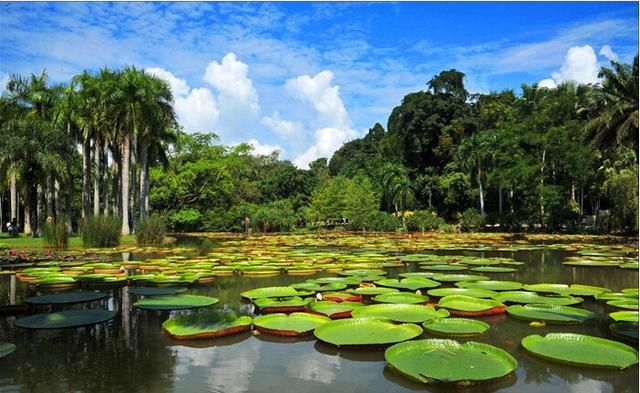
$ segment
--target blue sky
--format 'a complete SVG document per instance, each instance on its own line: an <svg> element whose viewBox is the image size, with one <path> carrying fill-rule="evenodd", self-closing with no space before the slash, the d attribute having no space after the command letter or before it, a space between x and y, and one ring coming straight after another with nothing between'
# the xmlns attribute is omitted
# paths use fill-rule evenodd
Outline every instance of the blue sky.
<svg viewBox="0 0 640 393"><path fill-rule="evenodd" d="M0 80L6 80L9 73L39 73L45 68L54 82L63 82L81 71L132 64L166 79L173 87L180 122L187 131L217 132L224 144L251 142L259 154L279 149L282 156L302 167L317 157L328 156L344 142L362 135L378 121L385 126L389 113L407 93L422 89L430 78L443 69L456 68L466 73L466 87L474 93L510 88L519 92L519 84L539 82L549 88L566 79L584 83L597 83L597 71L611 59L629 62L638 50L638 2L533 3L472 3L0 3Z"/></svg>

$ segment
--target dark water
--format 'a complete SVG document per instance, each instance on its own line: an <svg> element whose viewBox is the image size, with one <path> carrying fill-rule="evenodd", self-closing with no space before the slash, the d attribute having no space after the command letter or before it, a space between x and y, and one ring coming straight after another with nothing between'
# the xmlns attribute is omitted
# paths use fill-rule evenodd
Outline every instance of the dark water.
<svg viewBox="0 0 640 393"><path fill-rule="evenodd" d="M312 339L282 339L248 333L217 340L175 341L162 334L161 323L176 313L140 311L130 307L135 299L126 288L110 291L106 300L78 307L101 307L118 311L117 318L107 323L88 328L42 331L26 330L14 327L14 317L0 317L0 340L16 343L18 350L0 361L0 392L36 392L40 393L75 392L302 392L306 393L351 392L401 392L424 391L586 393L607 392L638 392L638 365L622 371L593 369L565 366L531 356L520 347L519 342L526 335L553 332L573 332L611 338L607 313L615 310L593 300L586 300L581 307L597 312L597 319L577 326L550 325L540 329L529 327L527 323L503 315L482 319L491 324L489 332L473 339L502 347L520 362L514 377L494 384L464 389L429 387L411 382L386 368L382 351L341 350ZM556 251L521 251L514 253L458 253L468 255L511 257L527 263L511 274L491 274L491 278L515 280L526 283L547 282L604 286L615 291L638 286L638 271L614 268L571 268L560 263L568 253ZM269 278L220 277L212 286L194 288L188 292L213 296L222 300L215 307L251 314L253 307L240 299L239 292L263 286L286 285L321 275L300 277L281 275ZM24 284L12 282L12 277L0 276L0 304L20 303L24 297L32 295ZM405 271L418 270L416 265L401 269L388 269L390 277Z"/></svg>

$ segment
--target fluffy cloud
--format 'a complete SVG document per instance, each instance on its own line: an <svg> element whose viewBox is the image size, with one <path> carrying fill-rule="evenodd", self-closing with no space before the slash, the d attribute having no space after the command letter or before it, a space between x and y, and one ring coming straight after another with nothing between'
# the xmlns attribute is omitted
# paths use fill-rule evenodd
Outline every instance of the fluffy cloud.
<svg viewBox="0 0 640 393"><path fill-rule="evenodd" d="M282 119L278 111L276 111L270 116L265 116L261 119L261 123L268 128L277 134L286 137L290 137L298 135L303 131L303 127L301 123Z"/></svg>
<svg viewBox="0 0 640 393"><path fill-rule="evenodd" d="M618 55L612 50L611 46L607 45L605 45L600 49L599 54L607 58L608 60L613 61L617 61L618 59Z"/></svg>
<svg viewBox="0 0 640 393"><path fill-rule="evenodd" d="M231 104L249 108L252 112L258 112L260 108L258 104L258 95L251 81L248 77L248 65L236 59L235 53L228 53L219 64L215 59L208 65L203 79L208 83L216 88L221 97L221 102L226 101Z"/></svg>
<svg viewBox="0 0 640 393"><path fill-rule="evenodd" d="M216 124L219 118L220 114L214 95L208 88L198 88L190 89L186 81L175 76L172 73L161 68L147 68L145 71L158 77L166 81L170 86L174 95L175 107L177 117L179 122L187 132L212 132L216 130Z"/></svg>
<svg viewBox="0 0 640 393"><path fill-rule="evenodd" d="M269 155L275 152L283 153L284 149L279 145L275 145L263 144L252 137L247 143L253 147L253 151L252 154L257 156L264 155Z"/></svg>
<svg viewBox="0 0 640 393"><path fill-rule="evenodd" d="M4 93L6 89L6 84L7 84L9 80L9 75L7 74L3 74L1 71L0 74L0 95Z"/></svg>
<svg viewBox="0 0 640 393"><path fill-rule="evenodd" d="M562 65L560 71L552 73L552 79L544 79L538 84L542 87L554 88L559 84L566 81L572 81L581 84L594 84L599 82L598 74L600 67L597 57L593 49L589 44L581 47L577 46L573 47L568 50Z"/></svg>

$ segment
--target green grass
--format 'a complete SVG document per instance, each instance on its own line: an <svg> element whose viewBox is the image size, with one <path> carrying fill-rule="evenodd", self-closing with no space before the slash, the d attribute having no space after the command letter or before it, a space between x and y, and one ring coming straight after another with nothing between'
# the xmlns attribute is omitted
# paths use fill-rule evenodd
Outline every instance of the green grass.
<svg viewBox="0 0 640 393"><path fill-rule="evenodd" d="M6 233L0 233L0 245L5 245L11 248L19 248L34 250L41 250L45 248L44 242L43 238L34 238L30 236L21 235L19 238L12 238ZM79 236L73 236L69 238L69 248L82 248L82 238ZM121 245L131 243L135 243L135 235L121 236Z"/></svg>

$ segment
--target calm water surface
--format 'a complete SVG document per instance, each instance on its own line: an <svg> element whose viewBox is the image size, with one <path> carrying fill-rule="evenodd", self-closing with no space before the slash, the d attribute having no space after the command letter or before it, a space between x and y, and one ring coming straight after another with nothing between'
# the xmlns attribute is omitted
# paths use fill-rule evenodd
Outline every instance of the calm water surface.
<svg viewBox="0 0 640 393"><path fill-rule="evenodd" d="M473 339L501 347L513 355L520 363L515 375L507 380L491 385L462 389L427 387L399 376L387 369L382 351L341 350L312 339L285 339L248 333L217 340L177 341L162 334L161 323L176 313L140 311L131 307L135 298L124 288L110 291L107 300L72 307L101 307L118 311L117 318L107 323L87 328L41 331L14 328L15 317L0 317L0 341L14 342L18 348L13 354L0 360L0 392L50 393L65 392L219 392L232 393L249 392L354 393L423 391L585 393L614 392L638 392L638 365L622 371L570 367L542 360L526 353L519 344L524 335L554 332L575 332L610 338L607 313L615 310L593 300L587 300L580 306L598 313L596 320L573 326L552 325L539 329L529 327L527 323L502 315L482 319L492 325L488 333ZM510 253L488 252L448 252L453 254L510 257L527 263L511 274L489 274L494 279L521 281L525 283L548 282L604 286L614 291L638 286L638 272L629 269L569 267L561 264L568 252L538 250ZM193 288L189 292L217 297L221 302L214 307L253 314L253 307L240 299L239 292L263 286L286 285L325 275L318 274L304 277L283 275L269 278L220 277L212 286ZM0 304L21 303L24 298L32 295L27 286L3 275L0 279ZM390 277L405 271L417 271L417 264L400 269L388 269ZM145 257L124 255L124 258L141 259Z"/></svg>

